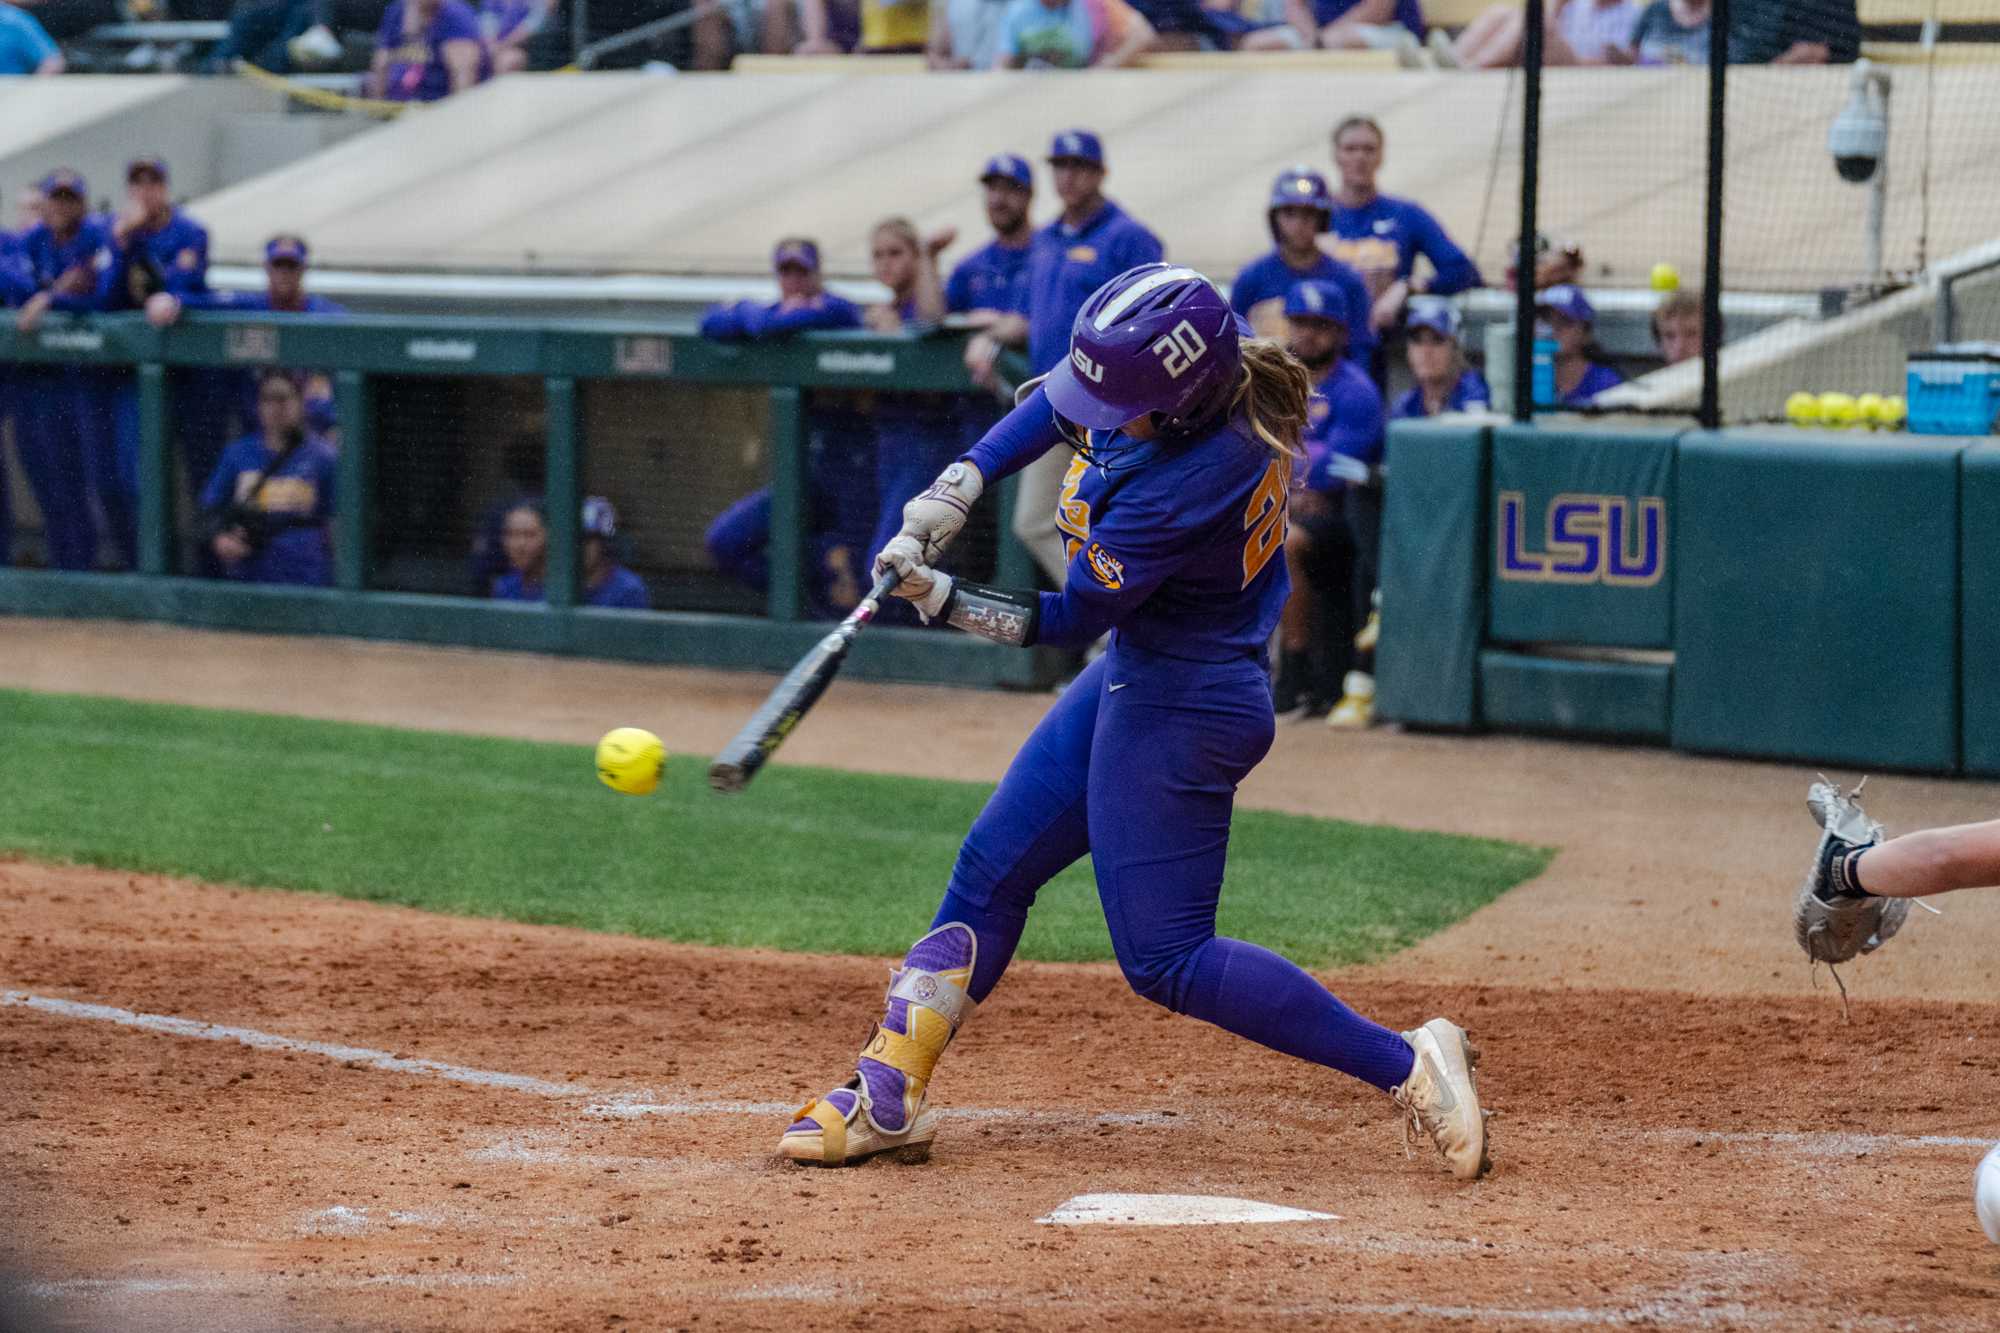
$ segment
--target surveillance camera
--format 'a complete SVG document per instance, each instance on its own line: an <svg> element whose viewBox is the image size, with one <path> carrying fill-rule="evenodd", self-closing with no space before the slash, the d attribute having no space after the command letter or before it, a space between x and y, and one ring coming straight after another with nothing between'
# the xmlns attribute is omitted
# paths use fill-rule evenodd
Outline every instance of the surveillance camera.
<svg viewBox="0 0 2000 1333"><path fill-rule="evenodd" d="M1849 99L1832 123L1828 136L1828 150L1842 179L1855 184L1867 183L1875 176L1887 146L1888 129L1885 80L1872 72L1865 60L1858 63L1851 79Z"/></svg>

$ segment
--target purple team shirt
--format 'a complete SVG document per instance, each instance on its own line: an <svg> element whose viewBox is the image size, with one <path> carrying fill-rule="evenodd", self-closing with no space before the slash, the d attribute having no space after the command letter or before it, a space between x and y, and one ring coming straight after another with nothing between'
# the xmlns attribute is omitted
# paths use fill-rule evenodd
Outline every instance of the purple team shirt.
<svg viewBox="0 0 2000 1333"><path fill-rule="evenodd" d="M389 62L385 72L383 97L396 101L435 101L443 98L451 92L450 75L443 57L443 45L454 40L467 40L481 46L480 79L486 78L489 72L479 21L473 10L461 0L444 0L430 24L420 33L406 37L404 30L407 0L394 0L384 15L378 31L377 47L388 54Z"/></svg>

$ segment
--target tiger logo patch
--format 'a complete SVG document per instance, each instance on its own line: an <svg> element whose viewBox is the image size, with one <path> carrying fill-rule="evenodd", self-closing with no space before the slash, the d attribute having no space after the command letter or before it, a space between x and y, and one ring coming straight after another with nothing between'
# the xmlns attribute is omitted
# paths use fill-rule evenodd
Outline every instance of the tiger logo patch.
<svg viewBox="0 0 2000 1333"><path fill-rule="evenodd" d="M1108 590L1116 591L1122 588L1124 577L1124 563L1093 541L1085 552L1085 561L1093 577Z"/></svg>

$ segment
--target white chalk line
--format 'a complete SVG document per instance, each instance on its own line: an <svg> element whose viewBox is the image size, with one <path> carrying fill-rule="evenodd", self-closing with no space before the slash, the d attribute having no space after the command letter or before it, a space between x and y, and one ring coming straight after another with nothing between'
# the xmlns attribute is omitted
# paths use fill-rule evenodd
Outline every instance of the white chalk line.
<svg viewBox="0 0 2000 1333"><path fill-rule="evenodd" d="M713 1098L654 1100L642 1092L613 1093L583 1085L404 1056L370 1048L292 1038L260 1030L9 990L0 992L0 1007L17 1007L65 1018L100 1022L180 1038L239 1044L252 1049L314 1055L345 1064L551 1098L595 1098L581 1109L585 1116L605 1119L686 1115L739 1115L774 1116L796 1111L799 1103ZM962 1107L941 1109L944 1118L1039 1123L1114 1125L1175 1125L1180 1118L1156 1112L1090 1114L1027 1109Z"/></svg>

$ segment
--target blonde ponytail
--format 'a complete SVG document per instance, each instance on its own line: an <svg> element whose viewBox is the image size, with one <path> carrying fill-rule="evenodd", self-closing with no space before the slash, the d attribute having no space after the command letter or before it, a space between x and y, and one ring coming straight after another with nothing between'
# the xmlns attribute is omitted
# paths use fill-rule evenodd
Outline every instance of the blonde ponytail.
<svg viewBox="0 0 2000 1333"><path fill-rule="evenodd" d="M1313 385L1309 371L1281 343L1270 339L1249 339L1241 343L1242 361L1237 384L1230 403L1230 415L1241 414L1256 437L1280 457L1295 457L1301 453L1299 441L1307 425Z"/></svg>

